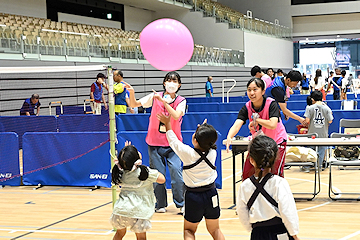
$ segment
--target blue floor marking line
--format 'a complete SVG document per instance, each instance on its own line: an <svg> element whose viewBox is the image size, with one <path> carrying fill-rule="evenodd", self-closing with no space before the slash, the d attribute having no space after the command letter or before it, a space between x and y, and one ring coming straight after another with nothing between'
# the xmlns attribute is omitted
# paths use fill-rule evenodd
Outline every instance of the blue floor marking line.
<svg viewBox="0 0 360 240"><path fill-rule="evenodd" d="M35 230L41 230L57 224L65 221L70 219L81 215L94 210L100 208L109 204L113 202L111 200L110 202L103 204L93 208L77 214L64 219L58 221L45 226L37 229ZM26 236L33 233L34 232L30 232L23 234L19 236L10 239L13 240L18 239L22 237Z"/></svg>

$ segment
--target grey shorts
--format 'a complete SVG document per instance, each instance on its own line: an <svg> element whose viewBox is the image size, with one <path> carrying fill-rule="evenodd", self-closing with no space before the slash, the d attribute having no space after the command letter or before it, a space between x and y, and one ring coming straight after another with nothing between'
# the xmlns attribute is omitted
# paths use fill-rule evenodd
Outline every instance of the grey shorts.
<svg viewBox="0 0 360 240"><path fill-rule="evenodd" d="M142 233L148 231L150 228L151 230L151 224L150 220L144 219L140 219L125 217L118 215L112 214L110 218L110 222L114 228L119 229L130 227L130 230L136 233Z"/></svg>

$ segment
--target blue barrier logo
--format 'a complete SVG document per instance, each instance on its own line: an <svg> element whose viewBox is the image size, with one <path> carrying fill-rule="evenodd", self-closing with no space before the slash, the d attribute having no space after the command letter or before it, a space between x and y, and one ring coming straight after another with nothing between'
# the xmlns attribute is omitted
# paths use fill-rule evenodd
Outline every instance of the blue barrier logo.
<svg viewBox="0 0 360 240"><path fill-rule="evenodd" d="M104 180L108 178L108 174L99 174L91 173L89 177L91 179L103 179Z"/></svg>
<svg viewBox="0 0 360 240"><path fill-rule="evenodd" d="M0 179L3 178L11 178L12 177L12 173L0 173Z"/></svg>

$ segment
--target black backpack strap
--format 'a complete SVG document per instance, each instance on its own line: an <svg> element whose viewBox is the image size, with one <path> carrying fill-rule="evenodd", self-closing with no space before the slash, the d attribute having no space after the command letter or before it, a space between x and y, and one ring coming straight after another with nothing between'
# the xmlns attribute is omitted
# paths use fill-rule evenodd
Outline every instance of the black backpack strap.
<svg viewBox="0 0 360 240"><path fill-rule="evenodd" d="M273 205L278 208L278 203L265 191L264 186L269 179L274 175L270 173L268 173L259 184L254 177L254 175L249 178L256 187L256 189L250 198L247 204L248 208L249 209L250 209L260 192L272 205Z"/></svg>
<svg viewBox="0 0 360 240"><path fill-rule="evenodd" d="M183 166L184 171L185 170L190 169L198 165L199 163L200 165L200 162L204 160L213 170L216 170L216 166L214 166L207 158L207 154L210 152L208 151L204 153L203 153L199 150L194 148L194 149L200 156L200 157L195 163L185 166Z"/></svg>

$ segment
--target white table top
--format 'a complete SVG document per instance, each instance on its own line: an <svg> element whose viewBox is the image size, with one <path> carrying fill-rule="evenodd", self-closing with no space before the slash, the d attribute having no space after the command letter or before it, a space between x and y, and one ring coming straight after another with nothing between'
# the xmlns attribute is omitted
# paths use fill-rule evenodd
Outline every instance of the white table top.
<svg viewBox="0 0 360 240"><path fill-rule="evenodd" d="M288 140L287 142L287 146L344 146L355 145L360 146L360 138L317 138L313 139L304 137L298 137L293 140ZM246 146L248 145L250 141L246 140L233 140L231 145L236 146ZM226 139L222 141L225 146L226 143Z"/></svg>

